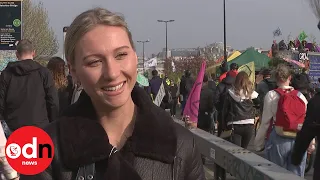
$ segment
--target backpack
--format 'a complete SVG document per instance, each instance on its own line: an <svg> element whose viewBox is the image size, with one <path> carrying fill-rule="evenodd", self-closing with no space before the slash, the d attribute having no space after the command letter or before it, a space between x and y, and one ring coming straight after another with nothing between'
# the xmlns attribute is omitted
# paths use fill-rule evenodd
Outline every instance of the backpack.
<svg viewBox="0 0 320 180"><path fill-rule="evenodd" d="M305 119L306 111L306 106L302 99L298 96L299 91L295 90L284 90L279 88L274 90L280 95L280 98L278 102L278 107L276 115L275 129L278 135L286 137L290 137L295 138L296 134L301 128Z"/></svg>

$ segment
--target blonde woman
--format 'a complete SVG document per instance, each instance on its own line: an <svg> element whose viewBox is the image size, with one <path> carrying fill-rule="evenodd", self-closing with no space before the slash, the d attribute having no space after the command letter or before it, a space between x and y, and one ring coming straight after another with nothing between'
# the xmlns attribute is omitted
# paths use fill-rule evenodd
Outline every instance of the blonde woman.
<svg viewBox="0 0 320 180"><path fill-rule="evenodd" d="M96 8L85 12L76 17L69 27L65 41L65 52L67 60L71 68L71 73L75 81L80 83L84 90L76 103L71 105L58 121L51 124L46 129L54 141L55 147L55 156L49 169L45 172L33 178L43 180L72 180L76 179L113 180L200 180L205 179L201 159L193 135L188 130L172 121L171 117L153 103L143 89L135 87L138 61L131 34L123 17L104 9Z"/></svg>

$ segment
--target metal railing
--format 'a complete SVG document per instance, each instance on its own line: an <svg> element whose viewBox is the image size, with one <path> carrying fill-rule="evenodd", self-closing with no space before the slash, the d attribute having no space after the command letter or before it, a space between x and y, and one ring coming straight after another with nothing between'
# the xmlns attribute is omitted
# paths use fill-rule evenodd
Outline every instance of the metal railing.
<svg viewBox="0 0 320 180"><path fill-rule="evenodd" d="M212 160L215 164L214 174L215 180L226 180L226 172L230 173L231 175L235 177L239 180L302 180L304 179L279 166L265 159L246 149L240 147L216 136L197 128L189 130L194 134L199 149L201 154ZM175 119L174 121L184 127L184 123L182 121Z"/></svg>

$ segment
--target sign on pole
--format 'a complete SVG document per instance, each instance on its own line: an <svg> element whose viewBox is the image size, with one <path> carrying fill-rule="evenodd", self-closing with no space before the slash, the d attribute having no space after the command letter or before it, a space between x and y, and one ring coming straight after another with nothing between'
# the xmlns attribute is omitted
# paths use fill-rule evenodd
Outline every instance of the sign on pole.
<svg viewBox="0 0 320 180"><path fill-rule="evenodd" d="M8 1L0 0L0 50L16 50L16 47L17 43L21 40L22 36L22 2L18 0L14 0Z"/></svg>
<svg viewBox="0 0 320 180"><path fill-rule="evenodd" d="M154 105L155 103L157 106L161 106L160 105L165 95L165 91L163 83L163 81L160 87L156 97L154 101Z"/></svg>

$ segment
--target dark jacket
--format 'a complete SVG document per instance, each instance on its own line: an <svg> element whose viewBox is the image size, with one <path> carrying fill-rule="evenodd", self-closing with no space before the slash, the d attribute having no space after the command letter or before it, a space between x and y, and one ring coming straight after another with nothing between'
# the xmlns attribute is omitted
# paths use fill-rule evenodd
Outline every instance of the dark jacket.
<svg viewBox="0 0 320 180"><path fill-rule="evenodd" d="M159 76L156 76L152 78L149 83L149 88L148 92L153 95L153 98L155 98L158 92L163 81Z"/></svg>
<svg viewBox="0 0 320 180"><path fill-rule="evenodd" d="M208 82L208 86L214 93L216 91L217 85L216 87L216 82L213 80L209 80Z"/></svg>
<svg viewBox="0 0 320 180"><path fill-rule="evenodd" d="M260 102L261 102L260 105L260 110L261 114L263 111L263 107L265 95L270 91L277 88L276 82L274 81L270 78L267 78L263 80L257 85L257 90L256 90L259 95L258 97Z"/></svg>
<svg viewBox="0 0 320 180"><path fill-rule="evenodd" d="M197 127L203 130L208 131L210 130L211 126L211 121L212 123L211 116L212 112L213 114L214 106L214 99L213 101L214 94L211 88L208 87L208 85L204 85L201 90L200 98L199 111L198 118L198 122Z"/></svg>
<svg viewBox="0 0 320 180"><path fill-rule="evenodd" d="M300 132L298 132L295 142L292 155L291 158L292 164L296 165L300 164L305 153L309 145L313 138L317 137L317 142L318 146L316 154L316 158L314 164L314 170L313 179L315 180L319 180L320 178L320 150L319 146L320 128L320 118L319 120L320 114L319 108L320 106L320 93L317 93L308 103L307 111L306 113L306 117L302 128Z"/></svg>
<svg viewBox="0 0 320 180"><path fill-rule="evenodd" d="M228 90L228 89L232 88L235 81L235 77L230 76L226 76L228 77L224 78L222 82L218 84L215 94L214 100L216 101L214 102L218 111L221 111L223 106L223 101L224 97L223 96L227 94Z"/></svg>
<svg viewBox="0 0 320 180"><path fill-rule="evenodd" d="M179 94L178 90L178 86L175 84L172 86L171 84L170 88L170 92L173 99L177 99L178 97L178 92Z"/></svg>
<svg viewBox="0 0 320 180"><path fill-rule="evenodd" d="M41 127L46 125L57 117L59 109L57 92L55 88L52 76L49 70L33 60L21 60L23 61L10 62L0 76L0 119L5 120L10 129L13 131L23 126L31 125Z"/></svg>
<svg viewBox="0 0 320 180"><path fill-rule="evenodd" d="M192 88L194 83L195 83L195 81L191 76L187 77L185 76L181 79L180 86L180 94L181 94L185 97L189 96L189 94Z"/></svg>
<svg viewBox="0 0 320 180"><path fill-rule="evenodd" d="M138 108L135 126L132 136L128 138L127 142L121 150L117 152L113 151L105 131L97 120L93 106L89 97L83 91L78 101L70 106L61 119L50 124L46 129L48 133L52 138L55 145L55 155L50 167L44 172L32 178L39 180L74 180L81 166L80 173L94 176L94 180L164 180L205 180L200 154L197 149L195 140L191 132L173 121L167 113L153 103L143 89L135 87L132 93L132 97L134 102ZM28 179L28 177L22 177L20 180ZM87 169L82 169L85 165Z"/></svg>
<svg viewBox="0 0 320 180"><path fill-rule="evenodd" d="M203 113L207 112L208 113L212 113L214 108L214 94L211 88L208 87L208 85L204 85L201 90L200 99L199 109L199 113Z"/></svg>
<svg viewBox="0 0 320 180"><path fill-rule="evenodd" d="M71 104L72 96L74 91L74 87L76 87L73 85L72 78L70 78L69 76L67 77L68 83L67 87L59 89L58 88L59 105L59 110L60 114L65 111L67 107Z"/></svg>

